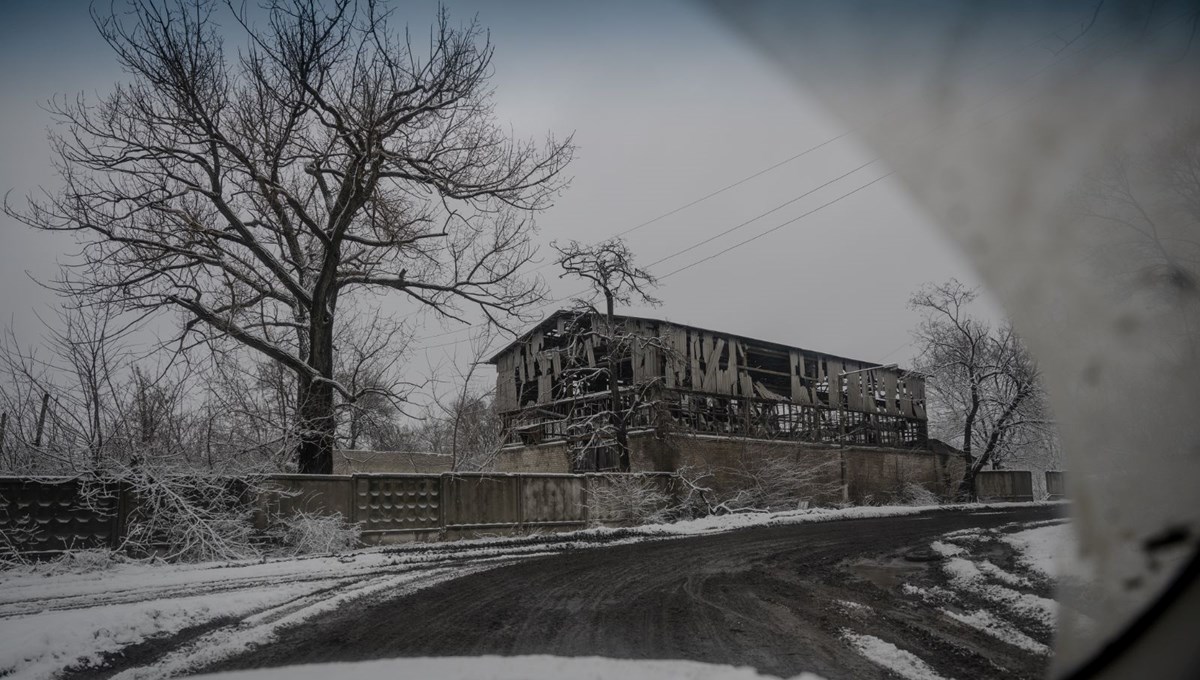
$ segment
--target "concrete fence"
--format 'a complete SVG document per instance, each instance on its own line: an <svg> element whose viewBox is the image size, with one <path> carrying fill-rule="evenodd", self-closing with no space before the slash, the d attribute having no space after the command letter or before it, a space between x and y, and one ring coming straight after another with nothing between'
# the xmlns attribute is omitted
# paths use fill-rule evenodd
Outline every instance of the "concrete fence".
<svg viewBox="0 0 1200 680"><path fill-rule="evenodd" d="M1065 473L1062 471L1045 471L1045 476L1047 496L1047 500L1061 500L1066 498L1066 486Z"/></svg>
<svg viewBox="0 0 1200 680"><path fill-rule="evenodd" d="M129 517L124 495L116 483L86 482L71 478L32 478L0 477L0 551L13 550L34 554L59 552L69 549L85 549L117 546L124 531L124 522Z"/></svg>
<svg viewBox="0 0 1200 680"><path fill-rule="evenodd" d="M265 529L275 518L302 512L325 515L337 514L361 527L364 544L377 544L576 529L591 525L620 523L610 509L592 501L613 482L610 474L567 474L447 473L437 474L275 475L259 479L261 490L252 501L256 528ZM120 545L128 519L138 505L119 483L55 478L0 478L0 541L0 549L18 549L23 552L50 553L76 548L114 547ZM670 498L674 495L673 474L639 474Z"/></svg>
<svg viewBox="0 0 1200 680"><path fill-rule="evenodd" d="M1034 501L1032 472L1028 471L998 470L984 470L977 473L975 477L975 491L977 499L982 502L1001 502Z"/></svg>

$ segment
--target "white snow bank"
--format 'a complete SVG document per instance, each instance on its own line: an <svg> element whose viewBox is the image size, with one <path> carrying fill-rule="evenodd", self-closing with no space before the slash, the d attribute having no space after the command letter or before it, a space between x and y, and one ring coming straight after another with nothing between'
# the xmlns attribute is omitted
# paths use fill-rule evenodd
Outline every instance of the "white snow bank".
<svg viewBox="0 0 1200 680"><path fill-rule="evenodd" d="M841 508L816 508L770 513L752 513L712 516L666 524L645 525L628 529L612 529L602 528L583 531L578 533L598 536L616 532L650 536L681 536L713 533L760 526L775 526L815 522L917 515L933 511L961 511L1000 510L1020 508L1061 505L1064 501L1030 502L932 505L926 506L856 506Z"/></svg>
<svg viewBox="0 0 1200 680"><path fill-rule="evenodd" d="M862 655L874 663L908 680L946 680L917 656L879 638L869 635L857 634L844 629L841 635Z"/></svg>
<svg viewBox="0 0 1200 680"><path fill-rule="evenodd" d="M4 634L0 636L0 675L27 678L51 678L65 668L81 663L98 664L105 652L113 652L157 634L170 634L211 619L242 614L264 607L274 606L294 598L306 591L305 585L289 584L262 589L236 591L222 594L152 600L101 607L46 612L3 619Z"/></svg>
<svg viewBox="0 0 1200 680"><path fill-rule="evenodd" d="M394 680L524 680L603 680L620 677L644 680L772 680L774 676L761 675L751 668L675 660L631 660L596 657L578 657L572 658L539 655L506 657L492 656L468 657L409 658L348 663L325 664L232 672L201 676L210 680L326 680L331 677L340 680L372 680L383 678ZM819 676L804 672L791 680L822 680Z"/></svg>
<svg viewBox="0 0 1200 680"><path fill-rule="evenodd" d="M1091 580L1091 574L1087 565L1080 557L1075 534L1069 523L1049 524L1006 535L1003 539L1018 550L1020 554L1019 559L1026 567L1060 583L1066 580Z"/></svg>

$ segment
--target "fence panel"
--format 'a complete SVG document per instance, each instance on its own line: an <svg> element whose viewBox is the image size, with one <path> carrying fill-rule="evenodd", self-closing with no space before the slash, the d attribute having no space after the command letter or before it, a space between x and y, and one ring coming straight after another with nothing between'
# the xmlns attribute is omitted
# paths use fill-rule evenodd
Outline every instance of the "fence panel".
<svg viewBox="0 0 1200 680"><path fill-rule="evenodd" d="M1061 471L1046 471L1045 475L1047 495L1047 500L1060 500L1066 498L1066 486L1065 473Z"/></svg>
<svg viewBox="0 0 1200 680"><path fill-rule="evenodd" d="M1003 470L989 470L977 472L975 479L976 496L979 501L996 501L1009 502L1034 500L1032 475L1031 471Z"/></svg>
<svg viewBox="0 0 1200 680"><path fill-rule="evenodd" d="M264 481L262 491L256 501L258 512L255 519L258 528L264 527L271 517L292 515L298 513L330 514L337 513L346 521L352 521L354 510L353 479L347 476L327 475L280 475L271 476Z"/></svg>
<svg viewBox="0 0 1200 680"><path fill-rule="evenodd" d="M586 491L586 482L583 476L553 475L520 475L522 524L528 525L577 524L587 523L587 515L585 503Z"/></svg>
<svg viewBox="0 0 1200 680"><path fill-rule="evenodd" d="M522 499L519 476L502 474L459 473L442 475L442 488L445 501L444 516L444 528L463 528L490 527L519 524L521 520L520 506Z"/></svg>
<svg viewBox="0 0 1200 680"><path fill-rule="evenodd" d="M256 479L262 490L255 500L257 527L264 528L271 517L298 513L337 514L361 526L365 543L424 540L489 533L513 533L528 529L581 527L590 521L629 523L629 503L665 505L673 492L671 474L628 475L610 474L577 475L565 474L448 473L444 474L273 475ZM123 491L118 483L87 482L90 500L83 502L83 483L73 479L0 478L0 528L21 551L51 553L65 549L119 545L127 522L138 520L138 499ZM597 493L609 492L608 508L597 505L589 487Z"/></svg>
<svg viewBox="0 0 1200 680"><path fill-rule="evenodd" d="M354 476L354 511L351 519L361 523L364 532L392 531L397 532L437 529L441 526L442 492L438 475L399 475L370 474Z"/></svg>
<svg viewBox="0 0 1200 680"><path fill-rule="evenodd" d="M121 495L117 484L62 478L26 478L0 477L0 532L15 544L11 548L30 553L46 553L72 549L115 547L121 539ZM84 491L89 492L85 501Z"/></svg>

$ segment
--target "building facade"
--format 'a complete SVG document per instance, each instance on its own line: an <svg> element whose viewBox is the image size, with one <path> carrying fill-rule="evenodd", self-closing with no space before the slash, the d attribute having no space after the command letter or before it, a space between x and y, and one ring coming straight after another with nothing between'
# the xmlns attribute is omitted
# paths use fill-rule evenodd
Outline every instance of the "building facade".
<svg viewBox="0 0 1200 680"><path fill-rule="evenodd" d="M655 319L619 315L610 329L604 317L561 310L542 321L489 360L497 369L496 405L505 427L506 445L500 457L551 444L567 452L569 471L614 469L616 461L604 439L596 436L612 419L615 381L622 421L629 432L679 435L852 447L880 447L918 451L928 448L924 376L897 367ZM615 376L608 371L608 354L615 353Z"/></svg>

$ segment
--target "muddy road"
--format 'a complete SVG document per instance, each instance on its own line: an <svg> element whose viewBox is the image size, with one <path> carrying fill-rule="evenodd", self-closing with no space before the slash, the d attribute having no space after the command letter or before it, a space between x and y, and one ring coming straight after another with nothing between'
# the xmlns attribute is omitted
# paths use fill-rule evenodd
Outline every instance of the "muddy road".
<svg viewBox="0 0 1200 680"><path fill-rule="evenodd" d="M1040 677L1047 658L1021 650L938 614L938 607L911 595L915 586L937 590L946 578L922 550L939 535L956 530L1052 519L1064 513L1058 506L973 511L940 511L902 517L851 520L747 529L709 536L645 542L552 555L460 578L402 597L356 601L326 616L283 631L276 641L202 670L211 671L319 662L414 656L543 654L655 659L683 659L750 666L783 678L806 670L830 679L891 677L849 649L843 638L846 631L874 634L918 655L947 677ZM997 548L992 561L1016 569L1014 557ZM1036 635L1048 643L1052 630Z"/></svg>

